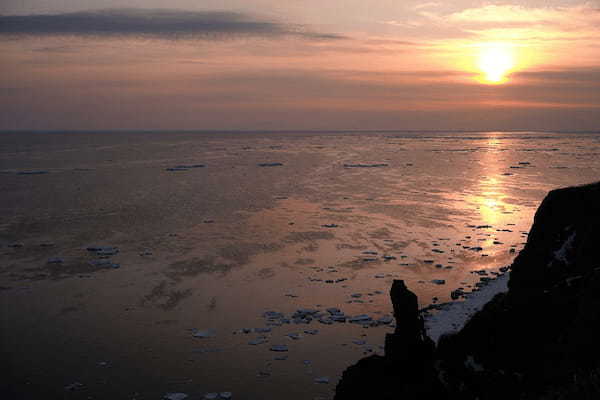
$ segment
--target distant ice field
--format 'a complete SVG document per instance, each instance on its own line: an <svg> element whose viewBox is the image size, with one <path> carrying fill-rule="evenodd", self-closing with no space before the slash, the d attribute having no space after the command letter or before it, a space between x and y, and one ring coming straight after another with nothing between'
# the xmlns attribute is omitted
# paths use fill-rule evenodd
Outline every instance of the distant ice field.
<svg viewBox="0 0 600 400"><path fill-rule="evenodd" d="M0 338L15 390L30 396L82 398L157 398L181 392L200 399L209 392L247 399L329 399L343 370L364 356L382 352L384 337L394 326L388 294L393 279L403 279L419 297L421 307L434 310L427 323L433 337L458 328L483 300L504 288L509 275L496 279L524 245L537 206L550 189L600 180L600 134L537 132L274 132L224 133L161 132L27 133L0 133Z"/></svg>

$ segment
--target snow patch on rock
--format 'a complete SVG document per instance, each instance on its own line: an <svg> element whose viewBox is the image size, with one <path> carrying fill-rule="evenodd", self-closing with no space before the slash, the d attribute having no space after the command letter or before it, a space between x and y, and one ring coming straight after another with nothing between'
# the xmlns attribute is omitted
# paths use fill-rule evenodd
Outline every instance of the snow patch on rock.
<svg viewBox="0 0 600 400"><path fill-rule="evenodd" d="M554 252L554 257L556 261L559 261L565 264L569 264L569 261L567 255L571 250L576 236L576 232L573 232L562 245L558 250ZM549 264L552 265L553 263Z"/></svg>
<svg viewBox="0 0 600 400"><path fill-rule="evenodd" d="M508 291L508 286L509 274L503 274L496 279L491 281L485 286L478 291L464 295L465 301L449 303L438 311L425 317L425 323L428 336L437 343L440 337L444 334L457 332L463 327L468 320L497 294Z"/></svg>

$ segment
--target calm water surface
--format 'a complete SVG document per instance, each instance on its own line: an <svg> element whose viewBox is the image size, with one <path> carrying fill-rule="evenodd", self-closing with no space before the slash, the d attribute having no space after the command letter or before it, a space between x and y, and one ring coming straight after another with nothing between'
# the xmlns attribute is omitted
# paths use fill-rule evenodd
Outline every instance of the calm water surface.
<svg viewBox="0 0 600 400"><path fill-rule="evenodd" d="M392 279L403 279L419 296L422 306L450 300L450 291L462 286L468 292L480 278L473 270L495 271L510 263L524 242L535 211L547 191L557 187L588 183L600 179L600 134L549 133L419 133L386 132L380 133L248 133L226 134L158 133L0 134L0 332L5 374L20 397L158 399L166 392L184 392L201 399L205 392L232 391L235 399L329 399L344 368L367 354L379 351L389 326L366 327L351 323L270 324L271 331L243 333L242 328L267 328L266 311L278 311L289 317L299 308L324 309L336 306L348 315L366 314L377 319L392 313L387 294ZM118 246L119 253L102 258L85 249L91 246ZM169 167L200 164L206 166L168 172ZM287 345L287 353L270 352L272 345ZM330 384L315 384L318 377L329 377ZM211 337L193 337L197 329ZM70 391L64 388L73 383L83 384ZM63 263L47 263L50 258L61 258ZM247 343L262 338L263 344L251 345Z"/></svg>

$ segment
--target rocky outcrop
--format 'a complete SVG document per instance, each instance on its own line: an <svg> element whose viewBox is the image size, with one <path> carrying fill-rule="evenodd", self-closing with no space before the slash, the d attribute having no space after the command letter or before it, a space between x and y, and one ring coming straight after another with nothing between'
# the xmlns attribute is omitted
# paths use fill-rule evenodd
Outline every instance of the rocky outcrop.
<svg viewBox="0 0 600 400"><path fill-rule="evenodd" d="M551 398L600 398L600 380L597 375L600 367L600 257L600 183L551 191L539 207L526 245L512 265L508 292L497 296L469 320L462 330L455 335L442 337L432 357L427 349L422 355L423 359L432 359L433 369L423 369L420 381L431 385L433 381L440 384L442 393L438 398L462 399ZM355 368L351 379L361 380L356 372L358 367L366 376L366 370L371 369L390 380L398 382L396 394L372 394L371 398L397 398L410 399L425 398L415 390L402 398L405 377L393 373L394 356L388 356L386 348L386 356L363 360L345 372ZM346 396L339 390L336 399L351 399L359 397ZM349 375L345 374L338 388L343 387Z"/></svg>
<svg viewBox="0 0 600 400"><path fill-rule="evenodd" d="M437 378L433 360L435 346L433 341L426 335L423 320L419 313L417 296L407 288L402 280L395 280L390 291L396 322L396 328L394 333L385 335L385 357L374 355L361 360L355 365L347 369L336 389L336 399L396 399L400 394L404 398L439 398L444 393L444 389Z"/></svg>

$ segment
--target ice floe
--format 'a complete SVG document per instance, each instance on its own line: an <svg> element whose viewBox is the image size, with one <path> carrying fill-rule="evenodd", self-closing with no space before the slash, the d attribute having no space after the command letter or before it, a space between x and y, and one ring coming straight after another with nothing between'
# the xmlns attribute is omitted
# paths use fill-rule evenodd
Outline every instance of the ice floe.
<svg viewBox="0 0 600 400"><path fill-rule="evenodd" d="M249 345L260 345L265 343L268 341L266 337L261 337L257 338L248 342Z"/></svg>
<svg viewBox="0 0 600 400"><path fill-rule="evenodd" d="M201 330L194 329L192 335L193 337L200 338L210 338L216 336L216 332L214 329L210 329L199 331Z"/></svg>
<svg viewBox="0 0 600 400"><path fill-rule="evenodd" d="M258 166L261 167L273 167L282 166L285 164L278 162L274 162L270 163L259 163Z"/></svg>
<svg viewBox="0 0 600 400"><path fill-rule="evenodd" d="M189 397L187 394L183 393L168 393L163 396L163 400L183 400Z"/></svg>

